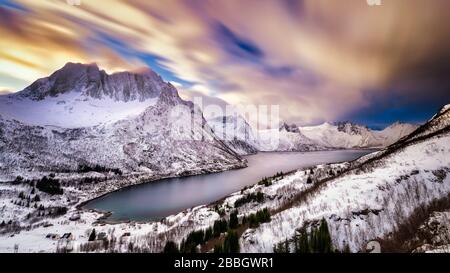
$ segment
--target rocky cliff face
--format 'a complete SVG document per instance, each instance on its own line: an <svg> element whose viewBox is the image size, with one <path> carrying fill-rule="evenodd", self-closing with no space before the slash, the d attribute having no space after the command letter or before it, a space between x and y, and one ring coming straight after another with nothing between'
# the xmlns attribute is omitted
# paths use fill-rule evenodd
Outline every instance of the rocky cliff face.
<svg viewBox="0 0 450 273"><path fill-rule="evenodd" d="M21 92L21 96L31 98L35 100L43 100L49 96L54 97L65 93L76 92L93 98L100 99L107 97L111 98L117 101L131 101L135 100L142 101L151 98L158 97L167 85L157 74L150 70L141 73L121 72L109 75L104 70L100 70L96 64L90 64L88 65L76 63L69 63L48 77L44 78L38 80ZM175 93L172 88L172 93Z"/></svg>

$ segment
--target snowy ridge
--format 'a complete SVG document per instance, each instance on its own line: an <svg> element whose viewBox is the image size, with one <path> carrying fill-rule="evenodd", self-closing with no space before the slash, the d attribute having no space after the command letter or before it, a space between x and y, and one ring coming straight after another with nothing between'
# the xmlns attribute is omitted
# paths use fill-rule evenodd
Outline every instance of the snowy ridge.
<svg viewBox="0 0 450 273"><path fill-rule="evenodd" d="M281 129L274 129L262 130L258 131L260 137L260 141L259 146L261 151L311 151L326 150L327 148L308 138L303 134L299 131L293 131L284 127L279 128ZM277 145L272 144L274 139L277 139Z"/></svg>
<svg viewBox="0 0 450 273"><path fill-rule="evenodd" d="M372 130L364 126L358 125L348 122L334 124L326 123L316 126L299 127L294 124L290 125L283 123L277 131L277 129L261 130L257 131L259 143L258 144L260 151L312 151L332 149L372 148L380 148L387 147L403 137L407 136L417 128L415 125L397 122L381 131ZM277 145L272 144L275 138Z"/></svg>
<svg viewBox="0 0 450 273"><path fill-rule="evenodd" d="M381 131L375 131L363 126L347 122L334 125L327 123L317 126L300 127L300 130L305 136L323 146L333 148L376 148L388 146L415 130L418 126L402 123L395 123Z"/></svg>
<svg viewBox="0 0 450 273"><path fill-rule="evenodd" d="M251 126L248 123L241 115L237 115L235 116L229 116L212 118L207 120L208 125L211 127L217 137L225 143L237 153L241 155L245 155L254 154L258 152L258 141Z"/></svg>

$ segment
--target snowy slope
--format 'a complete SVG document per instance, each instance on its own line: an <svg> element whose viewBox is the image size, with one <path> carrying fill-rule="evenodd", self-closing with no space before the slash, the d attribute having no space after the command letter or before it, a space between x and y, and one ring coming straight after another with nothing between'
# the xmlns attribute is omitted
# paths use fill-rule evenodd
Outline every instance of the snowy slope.
<svg viewBox="0 0 450 273"><path fill-rule="evenodd" d="M354 124L349 122L339 123L334 125L327 123L317 126L300 127L300 130L305 136L323 146L333 148L364 148L385 147L391 144L415 130L417 126L409 124L400 123L396 123L388 127L382 131L378 131L372 130L364 126Z"/></svg>
<svg viewBox="0 0 450 273"><path fill-rule="evenodd" d="M253 129L243 117L239 115L233 116L228 116L212 118L207 120L208 125L211 127L215 134L219 139L223 141L238 154L243 155L254 154L258 152L258 140L255 134Z"/></svg>
<svg viewBox="0 0 450 273"><path fill-rule="evenodd" d="M38 80L21 92L7 95L0 95L0 114L5 118L18 120L32 125L52 125L67 128L74 128L92 126L104 123L111 123L143 112L146 108L155 104L159 95L168 85L158 76L151 71L136 74L125 72L109 75L94 64L88 65L69 63L48 77Z"/></svg>
<svg viewBox="0 0 450 273"><path fill-rule="evenodd" d="M385 147L390 145L394 143L404 137L408 135L418 128L418 126L406 123L403 123L397 122L380 131L372 131L372 132L378 140L379 140L381 145Z"/></svg>
<svg viewBox="0 0 450 273"><path fill-rule="evenodd" d="M182 100L174 87L152 72L141 74L121 73L109 75L94 65L69 64L48 78L39 80L23 91L3 99L11 103L10 107L0 110L0 181L14 179L16 175L35 177L51 172L58 173L77 172L80 166L94 167L98 165L106 170L119 170L125 175L152 177L194 174L203 172L224 170L245 165L244 161L221 141L217 139L193 104ZM70 108L60 107L58 101L66 101ZM180 108L189 114L183 115L175 111ZM192 118L192 112L198 113L198 118Z"/></svg>
<svg viewBox="0 0 450 273"><path fill-rule="evenodd" d="M283 123L279 129L272 129L262 130L258 131L260 141L259 146L261 151L311 151L324 150L327 148L316 142L310 139L303 134L296 125L290 125Z"/></svg>
<svg viewBox="0 0 450 273"><path fill-rule="evenodd" d="M121 101L117 101L108 97L101 99L97 99L72 91L53 97L49 97L44 100L35 100L14 95L0 96L0 112L6 118L19 120L34 125L52 125L67 128L75 128L93 126L106 123L111 123L128 117L132 117L141 113L147 108L155 104L157 100L156 98L150 99L143 101L131 101L127 102Z"/></svg>
<svg viewBox="0 0 450 273"><path fill-rule="evenodd" d="M369 241L384 238L396 229L400 224L404 224L415 213L418 208L424 209L434 201L448 197L450 193L450 142L449 111L447 107L426 124L417 129L414 133L383 151L377 153L373 156L368 156L366 161L351 164L347 171L331 180L318 178L312 192L301 192L289 203L284 205L284 209L274 215L270 223L262 224L259 228L246 230L241 239L241 249L246 252L272 252L274 244L292 237L295 233L296 229L306 227L319 221L323 218L327 220L332 238L335 247L342 250L348 245L352 251L361 251Z"/></svg>

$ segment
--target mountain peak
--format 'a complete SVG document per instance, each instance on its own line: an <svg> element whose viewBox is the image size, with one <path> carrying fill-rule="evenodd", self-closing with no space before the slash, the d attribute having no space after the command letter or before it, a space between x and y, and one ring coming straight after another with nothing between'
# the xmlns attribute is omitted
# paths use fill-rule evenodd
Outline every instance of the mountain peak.
<svg viewBox="0 0 450 273"><path fill-rule="evenodd" d="M412 125L404 122L398 121L397 121L393 123L386 128L393 128L403 126Z"/></svg>
<svg viewBox="0 0 450 273"><path fill-rule="evenodd" d="M284 130L288 132L295 133L299 133L300 131L297 125L296 124L292 124L290 125L285 122L283 122L280 127L279 129L280 131Z"/></svg>
<svg viewBox="0 0 450 273"><path fill-rule="evenodd" d="M348 121L343 121L345 122L337 122L333 125L337 126L338 130L338 131L345 132L351 134L360 134L364 131L368 131L367 127Z"/></svg>
<svg viewBox="0 0 450 273"><path fill-rule="evenodd" d="M117 101L143 101L150 98L158 97L164 91L170 91L168 95L173 95L175 88L166 82L158 75L149 68L135 72L130 72L126 71L109 74L99 68L96 63L86 64L69 62L60 69L56 71L48 77L44 78L38 80L22 91L19 96L28 97L34 100L42 100L49 96L56 97L64 93L75 92L85 96L100 99L104 97L108 97Z"/></svg>
<svg viewBox="0 0 450 273"><path fill-rule="evenodd" d="M96 62L87 64L81 63L69 62L65 64L60 70L67 70L78 69L87 68L91 68L95 69L100 70Z"/></svg>

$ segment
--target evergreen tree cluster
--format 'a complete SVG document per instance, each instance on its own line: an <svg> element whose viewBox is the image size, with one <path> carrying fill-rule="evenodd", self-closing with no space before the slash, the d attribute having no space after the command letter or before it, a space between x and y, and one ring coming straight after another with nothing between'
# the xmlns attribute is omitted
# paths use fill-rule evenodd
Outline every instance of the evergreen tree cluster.
<svg viewBox="0 0 450 273"><path fill-rule="evenodd" d="M259 182L258 181L258 185L265 185L263 186L267 187L272 185L272 179L265 177Z"/></svg>
<svg viewBox="0 0 450 273"><path fill-rule="evenodd" d="M273 182L274 179L278 178L283 179L285 174L281 171L282 172L277 172L274 176L270 177L264 177L260 182L259 180L258 185L264 185L266 187L271 186Z"/></svg>
<svg viewBox="0 0 450 273"><path fill-rule="evenodd" d="M108 168L97 164L97 165L92 166L86 165L79 165L78 168L78 172L82 173L93 172L103 173L112 172L117 175L121 175L123 174L121 170L117 168Z"/></svg>
<svg viewBox="0 0 450 273"><path fill-rule="evenodd" d="M239 253L240 249L239 242L239 237L236 231L234 230L229 230L225 238L223 245L216 245L214 248L214 253Z"/></svg>
<svg viewBox="0 0 450 273"><path fill-rule="evenodd" d="M171 254L175 254L180 253L179 249L176 243L172 241L168 241L165 246L163 250L163 253Z"/></svg>
<svg viewBox="0 0 450 273"><path fill-rule="evenodd" d="M243 224L244 224L248 223L250 228L255 228L257 227L262 223L270 222L271 218L269 210L267 208L263 208L265 209L259 210L255 213L257 214L251 214L246 217L243 217L243 221L242 219Z"/></svg>
<svg viewBox="0 0 450 273"><path fill-rule="evenodd" d="M205 230L192 231L186 238L182 240L180 247L172 241L167 241L163 251L165 253L194 253L198 251L197 246L202 245L214 238L218 238L221 234L226 232L226 235L222 244L215 245L214 250L215 253L239 253L239 236L236 230L240 225L238 217L238 210L234 210L230 214L229 222L225 219L220 219L215 221L212 227L210 227ZM266 208L260 210L255 213L243 218L242 224L244 225L248 223L250 227L257 227L261 223L269 222L271 218L269 210Z"/></svg>
<svg viewBox="0 0 450 273"><path fill-rule="evenodd" d="M220 219L215 221L213 227L210 227L205 230L200 230L189 233L187 237L183 239L179 247L172 241L168 241L163 251L165 253L197 253L197 245L202 245L211 239L220 237L221 234L228 231L229 223L224 219ZM237 211L234 211L230 217L231 226L237 226L239 225L237 221ZM165 252L169 250L171 252Z"/></svg>
<svg viewBox="0 0 450 273"><path fill-rule="evenodd" d="M45 192L52 195L62 195L63 193L63 189L61 188L59 180L50 177L44 176L43 178L38 181L37 180L36 187L37 189L43 192Z"/></svg>
<svg viewBox="0 0 450 273"><path fill-rule="evenodd" d="M309 233L304 229L300 234L296 234L291 240L286 240L275 245L274 250L275 253L289 253L291 249L289 246L291 241L293 243L294 253L329 253L333 252L331 237L329 231L327 222L323 218L319 227L319 228L312 227Z"/></svg>
<svg viewBox="0 0 450 273"><path fill-rule="evenodd" d="M197 246L203 244L205 241L205 231L203 230L197 230L199 231L194 231L189 234L181 243L180 248L180 252L185 253L196 253L197 251Z"/></svg>
<svg viewBox="0 0 450 273"><path fill-rule="evenodd" d="M247 203L253 202L254 201L260 203L262 203L264 200L264 195L262 192L258 192L256 193L252 193L248 194L241 198L235 201L234 206L236 208L240 207Z"/></svg>
<svg viewBox="0 0 450 273"><path fill-rule="evenodd" d="M221 233L223 233L227 231L228 229L228 224L226 220L225 219L215 220L213 227L213 236L215 237L219 237Z"/></svg>

